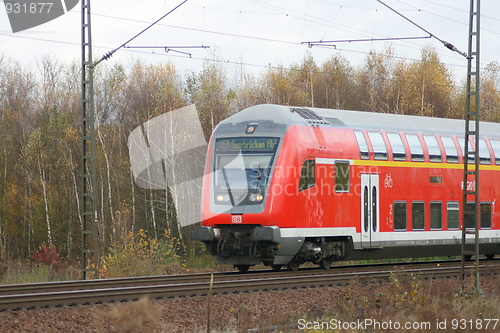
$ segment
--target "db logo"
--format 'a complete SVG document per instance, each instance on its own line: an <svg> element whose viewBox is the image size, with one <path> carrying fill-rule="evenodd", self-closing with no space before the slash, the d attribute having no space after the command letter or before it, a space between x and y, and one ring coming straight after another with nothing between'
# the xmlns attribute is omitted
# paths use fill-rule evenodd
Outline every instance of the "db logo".
<svg viewBox="0 0 500 333"><path fill-rule="evenodd" d="M233 215L232 218L232 223L242 223L242 216L240 215Z"/></svg>
<svg viewBox="0 0 500 333"><path fill-rule="evenodd" d="M391 175L392 174L386 174L386 177L384 181L384 187L388 188L392 188L393 186L393 181Z"/></svg>

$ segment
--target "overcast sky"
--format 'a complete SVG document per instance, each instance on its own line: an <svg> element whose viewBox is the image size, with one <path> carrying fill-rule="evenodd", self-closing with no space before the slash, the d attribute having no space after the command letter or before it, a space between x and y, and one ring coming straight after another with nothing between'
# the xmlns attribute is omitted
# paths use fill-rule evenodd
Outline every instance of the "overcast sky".
<svg viewBox="0 0 500 333"><path fill-rule="evenodd" d="M130 49L121 49L108 61L108 65L118 62L129 67L137 58L147 62L172 61L180 71L199 71L205 59L215 52L221 60L228 62L229 68L253 72L262 72L266 66L280 64L286 66L302 60L308 50L319 64L336 53L342 54L354 65L360 65L370 50L381 51L389 42L380 41L356 42L334 42L336 48L315 46L310 48L302 42L400 37L428 37L426 33L374 0L188 0L185 4L127 46L210 46L210 49L177 49L178 51L189 52L192 57L171 51L167 53L162 48ZM34 66L46 55L63 62L79 61L81 54L81 3L71 11L50 22L22 32L12 33L4 5L0 7L0 53L27 66ZM183 1L181 0L91 0L92 12L92 29L94 54L99 56L119 46ZM470 0L384 0L382 1L438 37L453 44L463 52L467 52L468 25ZM481 0L481 62L483 66L492 61L500 61L500 0ZM391 41L398 56L410 59L418 59L423 46L432 45L437 49L443 62L450 66L457 77L463 77L466 72L466 60L460 55L447 50L440 42L433 39Z"/></svg>

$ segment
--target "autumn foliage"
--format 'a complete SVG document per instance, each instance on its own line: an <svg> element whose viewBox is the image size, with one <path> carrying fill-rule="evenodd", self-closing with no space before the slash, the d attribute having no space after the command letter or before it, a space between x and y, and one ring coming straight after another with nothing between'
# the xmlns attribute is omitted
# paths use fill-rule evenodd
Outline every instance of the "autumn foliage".
<svg viewBox="0 0 500 333"><path fill-rule="evenodd" d="M148 237L147 233L141 229L135 234L130 232L122 238L115 242L109 250L107 255L101 259L100 272L101 277L106 278L126 277L156 275L169 274L173 273L170 269L174 266L178 266L179 256L175 253L178 250L179 242L175 237L171 237L167 232L158 240Z"/></svg>
<svg viewBox="0 0 500 333"><path fill-rule="evenodd" d="M30 258L32 260L42 264L50 265L54 263L55 262L57 263L61 261L61 259L60 255L57 251L55 245L47 245L47 244L43 242L39 247L38 251L33 254Z"/></svg>
<svg viewBox="0 0 500 333"><path fill-rule="evenodd" d="M407 59L399 56L393 47L368 53L363 62L354 65L340 52L332 51L332 57L322 62L315 61L313 53L306 53L301 60L286 66L273 64L257 73L250 66L234 73L234 69L215 56L205 61L200 72L179 72L171 60L148 65L139 61L126 65L102 63L94 72L96 123L96 150L97 216L100 257L106 257L118 245L119 237L125 244L142 229L149 239L161 242L165 230L180 243L174 247L176 254L184 257L204 252L202 247L189 240L190 227L179 227L172 193L167 190L146 190L134 185L128 153L127 139L132 130L154 117L190 104L196 105L206 139L219 121L247 107L268 103L309 107L332 108L426 116L461 118L465 108L465 71L442 62L437 51L431 47L423 47L420 59ZM82 240L81 225L81 106L80 63L64 64L47 57L43 58L36 69L22 67L13 60L0 55L0 222L0 253L2 258L24 258L32 256L35 261L48 262L60 260L59 254L74 261L80 257ZM500 63L492 62L483 66L481 80L481 120L500 121ZM131 248L122 248L124 252L136 251ZM35 254L31 250L42 244ZM202 159L191 163L205 163Z"/></svg>

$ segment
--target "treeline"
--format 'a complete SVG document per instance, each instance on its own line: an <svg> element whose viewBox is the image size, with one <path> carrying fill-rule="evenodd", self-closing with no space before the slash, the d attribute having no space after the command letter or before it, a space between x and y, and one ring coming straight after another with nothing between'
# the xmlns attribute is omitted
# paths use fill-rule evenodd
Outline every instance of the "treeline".
<svg viewBox="0 0 500 333"><path fill-rule="evenodd" d="M207 138L218 122L244 108L263 103L358 110L428 116L462 118L465 107L465 81L457 82L450 67L441 62L435 49L427 47L422 50L419 62L397 57L390 46L381 52L368 54L363 63L355 66L344 56L337 54L319 65L309 53L299 62L288 67L274 66L259 74L240 73L238 79L230 79L227 65L218 60L206 60L201 71L181 76L172 62L147 64L137 61L128 69L121 65L98 67L95 74L97 173L99 204L98 216L101 250L105 252L113 243L124 238L127 233L145 230L150 237L162 238L166 229L170 236L181 239L180 255L193 254L198 247L189 241L189 230L178 228L172 197L168 191L141 189L133 183L126 140L131 131L142 123L163 113L195 103ZM79 258L81 247L80 192L81 188L81 138L80 63L61 64L55 59L43 58L35 69L23 67L13 60L0 56L0 256L6 258L26 258L43 243L54 244L64 257ZM489 63L482 72L481 90L482 120L500 121L500 63Z"/></svg>

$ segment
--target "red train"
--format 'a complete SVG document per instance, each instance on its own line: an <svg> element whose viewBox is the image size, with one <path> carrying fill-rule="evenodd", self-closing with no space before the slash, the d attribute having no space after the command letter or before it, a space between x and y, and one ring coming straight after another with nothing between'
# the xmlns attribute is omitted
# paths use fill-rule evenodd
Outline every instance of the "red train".
<svg viewBox="0 0 500 333"><path fill-rule="evenodd" d="M277 270L286 265L289 270L297 270L302 263L310 261L328 270L333 260L347 260L460 255L462 217L464 121L458 120L352 111L265 105L259 105L244 110L220 123L216 128L209 143L203 189L200 227L193 229L191 239L203 241L218 264L231 264L242 271L261 262ZM481 123L479 146L482 183L480 189L480 252L489 258L500 252L500 212L496 212L496 199L500 194L500 123ZM465 209L472 210L476 204L467 202ZM465 226L472 227L473 222L465 220ZM464 185L474 189L475 182Z"/></svg>

